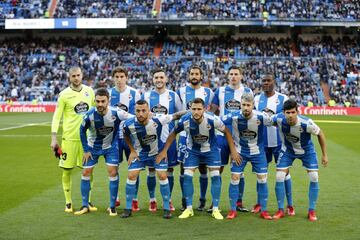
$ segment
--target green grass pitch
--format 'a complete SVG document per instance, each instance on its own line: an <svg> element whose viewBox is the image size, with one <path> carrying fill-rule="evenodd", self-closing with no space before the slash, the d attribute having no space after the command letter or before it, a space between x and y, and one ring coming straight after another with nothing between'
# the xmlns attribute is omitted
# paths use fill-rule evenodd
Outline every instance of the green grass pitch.
<svg viewBox="0 0 360 240"><path fill-rule="evenodd" d="M250 213L240 213L236 219L231 221L226 220L220 221L211 218L209 214L195 212L194 218L183 220L178 219L180 202L180 188L178 182L178 167L175 172L175 182L173 201L176 209L173 220L161 219L162 211L153 214L148 211L148 194L146 186L146 172L141 173L141 187L139 193L141 211L124 220L119 217L109 217L105 210L108 205L108 181L103 161L95 168L95 183L92 200L99 208L98 212L77 216L63 212L64 200L61 184L61 172L57 166L57 161L50 150L50 123L52 114L26 113L16 113L10 114L0 113L0 239L203 239L338 239L360 239L360 219L358 215L360 211L360 192L358 187L360 163L360 117L313 116L314 120L331 120L354 121L350 123L333 123L317 122L327 137L329 164L327 168L320 167L320 191L317 211L319 220L313 224L306 219L308 203L308 176L298 160L291 170L293 182L293 194L296 216L283 218L279 221L266 221ZM246 180L244 203L249 209L255 202L255 176L249 171L252 167L248 166L245 174ZM268 209L272 215L277 209L274 190L275 178L273 163L269 170L269 194ZM228 198L229 168L227 167L223 176L222 194L220 207L225 216L229 207ZM76 209L80 207L80 170L76 170L73 180L73 201ZM120 213L125 203L125 194L126 164L122 163L120 171L120 188L121 202ZM195 188L194 205L196 205L199 194L197 177L194 177ZM162 205L157 182L157 191L158 207ZM207 198L210 199L210 192L208 188ZM313 138L319 151L317 140Z"/></svg>

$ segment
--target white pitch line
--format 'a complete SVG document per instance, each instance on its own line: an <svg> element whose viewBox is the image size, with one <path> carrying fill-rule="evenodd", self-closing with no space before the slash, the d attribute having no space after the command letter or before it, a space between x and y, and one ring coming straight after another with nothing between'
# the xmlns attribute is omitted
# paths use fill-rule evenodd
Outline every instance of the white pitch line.
<svg viewBox="0 0 360 240"><path fill-rule="evenodd" d="M360 124L360 121L346 121L330 120L314 120L315 122L326 123L342 123L347 124L345 123L354 124Z"/></svg>
<svg viewBox="0 0 360 240"><path fill-rule="evenodd" d="M22 137L49 137L52 135L50 134L39 135L33 134L35 135L27 134L11 135L8 134L4 135L0 134L0 138L3 137L11 137L15 138Z"/></svg>
<svg viewBox="0 0 360 240"><path fill-rule="evenodd" d="M0 128L0 131L4 131L9 130L21 128L32 126L36 126L48 124L51 122L44 122L42 123L33 123L21 125L15 126L4 128Z"/></svg>

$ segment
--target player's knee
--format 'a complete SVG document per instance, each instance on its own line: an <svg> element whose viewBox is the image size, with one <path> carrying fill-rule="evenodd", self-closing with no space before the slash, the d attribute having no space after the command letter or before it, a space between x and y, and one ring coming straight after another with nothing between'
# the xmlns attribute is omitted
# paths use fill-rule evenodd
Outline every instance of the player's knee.
<svg viewBox="0 0 360 240"><path fill-rule="evenodd" d="M194 173L194 171L190 169L185 169L184 171L184 175L188 175L187 176L193 177Z"/></svg>
<svg viewBox="0 0 360 240"><path fill-rule="evenodd" d="M200 165L199 168L199 172L202 174L207 174L207 169L205 165Z"/></svg>
<svg viewBox="0 0 360 240"><path fill-rule="evenodd" d="M285 180L286 172L282 171L277 171L276 174L276 182L284 182Z"/></svg>
<svg viewBox="0 0 360 240"><path fill-rule="evenodd" d="M166 171L158 171L158 176L160 181L168 180L167 179L167 175Z"/></svg>
<svg viewBox="0 0 360 240"><path fill-rule="evenodd" d="M90 177L92 173L92 168L85 168L83 171L82 175L88 177L89 176Z"/></svg>
<svg viewBox="0 0 360 240"><path fill-rule="evenodd" d="M173 173L174 172L174 168L170 167L172 168L169 167L167 170L168 173Z"/></svg>
<svg viewBox="0 0 360 240"><path fill-rule="evenodd" d="M239 176L239 178L244 178L244 173L240 173Z"/></svg>
<svg viewBox="0 0 360 240"><path fill-rule="evenodd" d="M231 177L231 181L238 181L239 183L240 179L240 174L232 174Z"/></svg>
<svg viewBox="0 0 360 240"><path fill-rule="evenodd" d="M128 175L128 179L132 181L136 180L135 181L137 180L137 176L139 176L134 172L129 172Z"/></svg>
<svg viewBox="0 0 360 240"><path fill-rule="evenodd" d="M218 168L217 170L212 170L210 171L210 175L211 177L220 176L220 172Z"/></svg>
<svg viewBox="0 0 360 240"><path fill-rule="evenodd" d="M316 171L311 171L309 172L308 173L309 177L311 182L318 182L318 172Z"/></svg>
<svg viewBox="0 0 360 240"><path fill-rule="evenodd" d="M257 182L261 184L267 183L267 174L263 174L261 175L257 175Z"/></svg>

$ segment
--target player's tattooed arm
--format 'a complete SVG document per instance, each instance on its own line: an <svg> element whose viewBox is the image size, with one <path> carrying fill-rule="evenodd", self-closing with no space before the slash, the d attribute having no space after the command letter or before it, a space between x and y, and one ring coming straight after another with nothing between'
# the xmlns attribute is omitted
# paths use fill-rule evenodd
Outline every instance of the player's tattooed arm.
<svg viewBox="0 0 360 240"><path fill-rule="evenodd" d="M181 117L187 113L189 112L187 111L180 111L175 113L171 116L173 116L173 120L177 120L181 118Z"/></svg>
<svg viewBox="0 0 360 240"><path fill-rule="evenodd" d="M225 131L223 131L227 140L229 146L231 157L235 162L238 165L240 165L242 160L241 156L239 154L236 149L233 141L232 136L228 128L226 126L224 130Z"/></svg>
<svg viewBox="0 0 360 240"><path fill-rule="evenodd" d="M162 160L167 158L167 152L173 142L176 138L176 132L173 130L169 135L167 139L164 147L162 151L157 155L156 159L156 163L160 163L161 161Z"/></svg>
<svg viewBox="0 0 360 240"><path fill-rule="evenodd" d="M129 136L128 135L124 135L124 139L130 150L130 154L128 160L128 164L129 166L134 159L139 159L137 152L136 152L134 147L133 146L132 142Z"/></svg>

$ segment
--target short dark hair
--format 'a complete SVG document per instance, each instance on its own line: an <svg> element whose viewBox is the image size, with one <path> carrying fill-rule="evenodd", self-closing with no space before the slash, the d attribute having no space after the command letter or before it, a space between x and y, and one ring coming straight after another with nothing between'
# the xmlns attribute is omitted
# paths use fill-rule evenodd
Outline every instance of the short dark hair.
<svg viewBox="0 0 360 240"><path fill-rule="evenodd" d="M271 77L272 80L276 79L275 78L275 76L273 72L269 71L265 72L264 73L262 76L262 79L265 79L267 77Z"/></svg>
<svg viewBox="0 0 360 240"><path fill-rule="evenodd" d="M148 102L145 100L141 99L137 101L136 104L137 105L148 105Z"/></svg>
<svg viewBox="0 0 360 240"><path fill-rule="evenodd" d="M128 76L128 72L125 68L121 67L115 67L112 71L112 76L113 78L115 74L118 73L124 73L127 78Z"/></svg>
<svg viewBox="0 0 360 240"><path fill-rule="evenodd" d="M233 66L230 66L227 72L227 76L231 70L238 70L239 71L241 75L243 75L243 71L241 67L235 65L231 65Z"/></svg>
<svg viewBox="0 0 360 240"><path fill-rule="evenodd" d="M295 108L297 111L298 109L298 105L296 101L292 99L289 99L285 101L283 107L283 111L289 110Z"/></svg>
<svg viewBox="0 0 360 240"><path fill-rule="evenodd" d="M107 89L105 88L98 88L95 93L95 97L98 96L106 96L109 100L110 95L109 97L109 93Z"/></svg>
<svg viewBox="0 0 360 240"><path fill-rule="evenodd" d="M204 76L202 68L198 65L191 65L188 71L189 75L191 73L189 72L193 69L198 69L200 72L201 76Z"/></svg>
<svg viewBox="0 0 360 240"><path fill-rule="evenodd" d="M153 70L152 73L153 77L156 73L163 72L166 76L166 73L164 69L160 68L157 68Z"/></svg>
<svg viewBox="0 0 360 240"><path fill-rule="evenodd" d="M203 99L200 98L196 98L192 101L192 105L194 103L198 104L199 103L203 105L205 108L205 103Z"/></svg>

